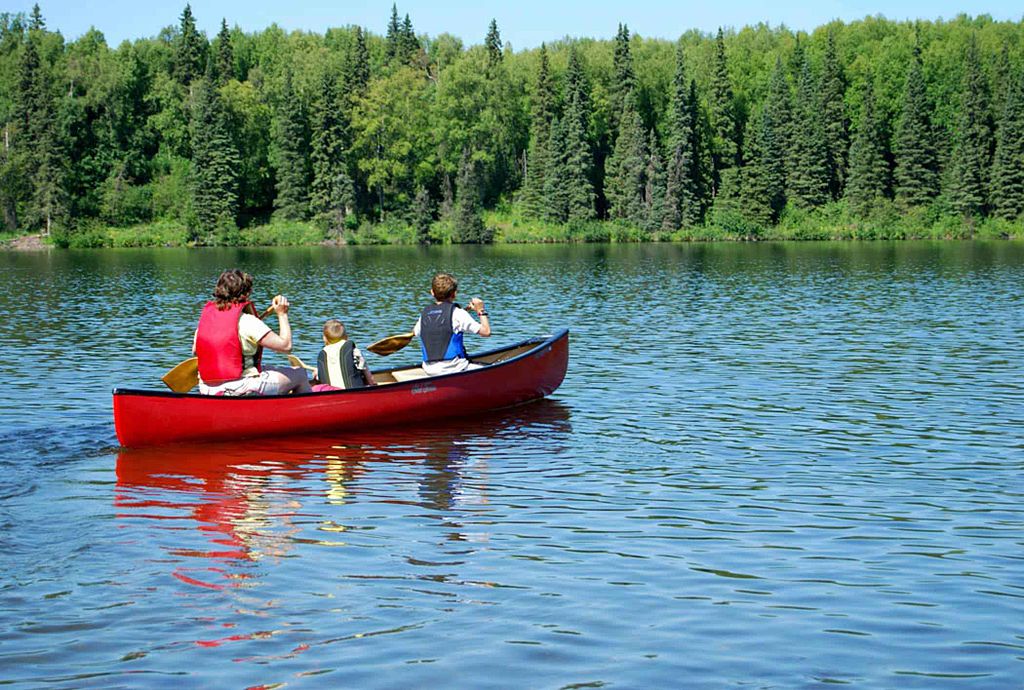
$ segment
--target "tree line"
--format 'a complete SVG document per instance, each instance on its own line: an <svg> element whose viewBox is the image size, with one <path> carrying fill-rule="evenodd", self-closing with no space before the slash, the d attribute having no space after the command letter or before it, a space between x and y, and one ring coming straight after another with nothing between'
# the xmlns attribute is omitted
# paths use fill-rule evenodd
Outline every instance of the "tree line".
<svg viewBox="0 0 1024 690"><path fill-rule="evenodd" d="M491 242L493 235L481 212L495 209L515 219L580 228L597 221L613 221L652 239L710 225L752 239L788 219L830 214L853 224L901 217L930 222L941 217L968 228L991 219L1017 224L1024 212L1024 24L963 16L947 21L896 22L877 17L828 24L809 33L761 24L709 35L690 30L674 41L640 38L620 24L614 40L568 39L517 52L503 42L493 20L481 44L468 46L452 35L424 36L393 5L385 36L354 26L327 29L323 34L269 28L249 34L224 21L212 41L197 29L190 5L159 35L110 47L95 28L71 42L47 28L38 4L30 14L0 13L0 208L6 231L75 234L91 224L128 227L158 221L178 222L196 244L233 243L240 229L271 221L308 222L334 237L367 223L411 227L418 241Z"/></svg>

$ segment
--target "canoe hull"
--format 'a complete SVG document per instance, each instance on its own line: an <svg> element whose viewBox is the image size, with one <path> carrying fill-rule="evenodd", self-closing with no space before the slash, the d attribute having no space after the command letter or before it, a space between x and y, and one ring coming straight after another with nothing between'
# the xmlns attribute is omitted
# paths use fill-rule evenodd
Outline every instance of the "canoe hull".
<svg viewBox="0 0 1024 690"><path fill-rule="evenodd" d="M512 358L481 369L354 390L301 395L221 397L124 389L113 390L114 421L118 440L123 447L139 447L185 442L216 441L317 432L328 433L419 423L442 418L454 418L514 405L548 396L563 382L568 362L568 331L563 330L551 337L525 341L509 349L535 343L530 349Z"/></svg>

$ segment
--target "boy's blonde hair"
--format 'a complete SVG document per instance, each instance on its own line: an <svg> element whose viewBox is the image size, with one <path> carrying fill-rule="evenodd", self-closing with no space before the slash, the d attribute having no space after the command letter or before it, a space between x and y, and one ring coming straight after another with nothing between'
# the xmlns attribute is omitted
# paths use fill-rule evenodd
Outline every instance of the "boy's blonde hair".
<svg viewBox="0 0 1024 690"><path fill-rule="evenodd" d="M338 342L346 338L346 330L344 325L340 320L334 319L329 319L324 323L323 330L323 335L327 342L331 344Z"/></svg>
<svg viewBox="0 0 1024 690"><path fill-rule="evenodd" d="M451 274L445 273L438 273L433 277L431 287L435 299L441 302L451 299L455 294L458 288L458 284L455 278Z"/></svg>

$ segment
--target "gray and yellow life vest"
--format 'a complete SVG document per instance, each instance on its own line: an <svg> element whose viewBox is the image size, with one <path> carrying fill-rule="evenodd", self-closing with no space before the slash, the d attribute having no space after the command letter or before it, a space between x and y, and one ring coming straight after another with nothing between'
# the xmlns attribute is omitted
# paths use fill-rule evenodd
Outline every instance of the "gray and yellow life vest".
<svg viewBox="0 0 1024 690"><path fill-rule="evenodd" d="M319 353L317 363L317 375L320 382L339 388L347 389L364 387L366 383L362 371L356 367L354 352L356 346L348 339L326 345Z"/></svg>

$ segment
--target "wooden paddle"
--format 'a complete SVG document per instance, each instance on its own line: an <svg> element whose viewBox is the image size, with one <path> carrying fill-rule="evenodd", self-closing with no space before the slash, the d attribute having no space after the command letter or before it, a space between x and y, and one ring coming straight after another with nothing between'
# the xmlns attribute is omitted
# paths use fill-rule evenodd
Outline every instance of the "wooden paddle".
<svg viewBox="0 0 1024 690"><path fill-rule="evenodd" d="M315 373L318 371L316 367L305 364L298 356L292 355L288 355L288 359L291 366L303 368L307 370Z"/></svg>
<svg viewBox="0 0 1024 690"><path fill-rule="evenodd" d="M199 383L198 365L198 357L192 357L178 364L165 374L161 379L168 387L172 391L176 393L187 393ZM274 307L270 306L258 318L263 319L273 312Z"/></svg>
<svg viewBox="0 0 1024 690"><path fill-rule="evenodd" d="M416 335L412 332L390 336L373 343L367 347L369 351L382 356L387 356L405 347Z"/></svg>

